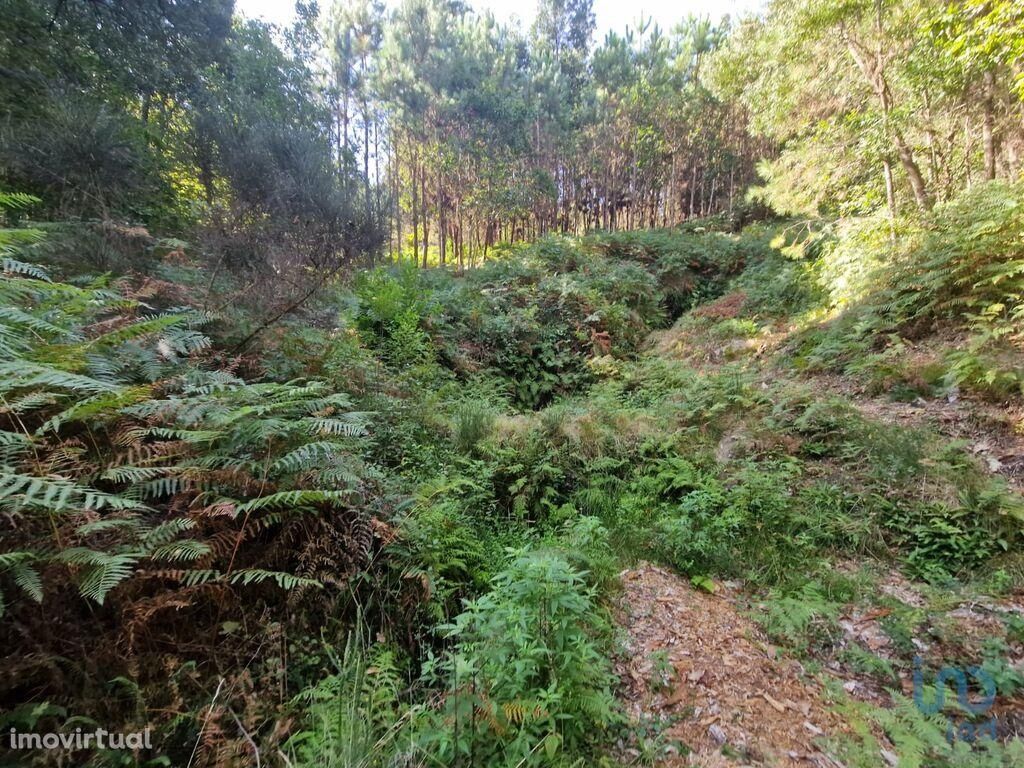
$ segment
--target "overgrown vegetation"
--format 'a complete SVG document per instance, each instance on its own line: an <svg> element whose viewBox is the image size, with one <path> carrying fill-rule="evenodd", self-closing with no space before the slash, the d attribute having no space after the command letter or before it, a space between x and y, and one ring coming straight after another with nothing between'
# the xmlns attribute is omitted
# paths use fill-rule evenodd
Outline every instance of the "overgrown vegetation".
<svg viewBox="0 0 1024 768"><path fill-rule="evenodd" d="M850 300L837 319L819 323L833 305L826 279L846 243L814 250L773 249L763 226L742 235L672 232L546 240L519 248L464 276L395 266L368 272L308 313L334 312L332 327L316 331L299 318L268 335L259 360L227 357L219 350L237 334L229 317L193 309L182 289L157 277L161 268L189 274L178 255L164 257L151 278L57 280L31 259L48 254L42 231L4 229L4 506L13 523L3 554L7 632L31 637L8 697L41 690L49 723L73 716L134 718L176 701L196 718L158 718L160 751L178 761L198 742L211 762L247 753L259 719L296 711L304 726L262 733L258 745L309 764L387 764L388 756L495 764L553 764L600 752L622 725L607 664L612 635L606 616L619 564L643 557L667 564L700 585L737 577L764 594L766 631L804 653L833 653L839 607L865 593L834 575L835 563L852 556L897 563L909 576L947 585L1015 560L1024 518L1019 495L962 449L924 428L912 432L866 417L840 396L826 397L784 370L813 356L819 369L858 360L866 323L883 315L872 292ZM52 675L76 629L43 632L55 610L61 622L94 622L88 659L137 690L134 700L107 698L103 707ZM975 324L973 313L918 298L915 322ZM999 300L989 282L935 281L971 305ZM774 362L765 363L751 340L770 337L781 324L793 329ZM896 291L915 251L887 265L886 291ZM172 686L158 661L170 647L179 649ZM740 338L732 359L700 355ZM279 691L275 702L247 703L267 684ZM220 675L231 688L210 706L211 685Z"/></svg>
<svg viewBox="0 0 1024 768"><path fill-rule="evenodd" d="M844 765L1011 766L1021 761L1022 621L1014 599L1024 587L1021 415L1024 395L1024 186L1015 173L1021 47L1000 30L1022 21L1010 3L827 4L781 0L731 34L696 20L665 38L655 29L590 50L591 4L544 2L531 36L444 2L340 6L324 18L303 3L289 31L233 17L231 3L47 3L13 0L0 41L0 101L8 112L0 135L0 638L7 650L0 686L3 732L152 731L147 750L5 750L12 765L554 766L659 764L686 754L662 714L626 712L621 670L631 651L617 602L623 570L651 560L706 596L723 590L760 625L768 662L794 655L852 724L825 746ZM981 721L951 703L934 715L905 698L914 671L952 664L986 672L996 689L1001 727L979 743L947 738L948 720ZM665 648L648 660L658 694L687 684ZM982 107L981 148L961 116L971 104ZM964 604L984 613L984 635L964 631ZM806 69L834 41L852 57ZM927 97L932 122L922 123L903 106ZM758 156L765 185L741 200ZM721 743L722 760L769 758ZM781 41L794 50L789 69L772 60ZM766 93L780 98L740 119ZM421 26L437 39L409 47Z"/></svg>

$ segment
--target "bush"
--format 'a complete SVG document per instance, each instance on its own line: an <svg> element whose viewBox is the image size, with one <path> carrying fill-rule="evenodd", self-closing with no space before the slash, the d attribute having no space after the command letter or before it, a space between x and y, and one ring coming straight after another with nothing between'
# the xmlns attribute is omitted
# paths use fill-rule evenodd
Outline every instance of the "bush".
<svg viewBox="0 0 1024 768"><path fill-rule="evenodd" d="M476 401L466 401L456 405L452 423L452 430L456 445L461 452L469 454L473 452L477 445L489 435L495 422L495 414L486 404Z"/></svg>
<svg viewBox="0 0 1024 768"><path fill-rule="evenodd" d="M853 221L840 231L822 258L822 280L830 292L832 308L844 313L812 346L811 361L826 365L853 362L887 336L914 338L936 330L940 322L951 321L973 333L971 344L951 356L950 382L976 388L997 398L1020 393L1021 379L1020 355L1024 346L1024 183L988 182L969 189L923 218L898 221L895 240L888 221L880 217Z"/></svg>
<svg viewBox="0 0 1024 768"><path fill-rule="evenodd" d="M472 602L444 633L455 645L449 654L425 667L427 679L444 684L445 696L440 709L421 733L422 745L438 762L454 764L459 755L471 755L482 765L532 766L559 764L562 755L578 756L599 743L600 734L618 720L611 689L613 677L606 651L608 627L582 572L573 568L563 556L551 551L518 552L510 565L493 579L491 592Z"/></svg>

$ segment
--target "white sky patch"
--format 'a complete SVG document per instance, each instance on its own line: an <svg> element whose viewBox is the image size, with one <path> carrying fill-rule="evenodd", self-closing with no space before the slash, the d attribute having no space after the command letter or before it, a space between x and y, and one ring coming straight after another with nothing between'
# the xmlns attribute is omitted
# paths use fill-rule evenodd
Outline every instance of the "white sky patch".
<svg viewBox="0 0 1024 768"><path fill-rule="evenodd" d="M725 15L736 17L761 10L766 0L636 0L594 0L596 23L595 42L602 42L607 31L623 32L627 26L636 28L640 17L653 19L662 29L668 30L689 15L708 16L715 22ZM284 26L289 25L294 18L294 4L286 0L236 0L236 11L250 18L259 18ZM469 0L469 4L478 11L490 9L499 20L509 21L516 17L525 29L531 24L535 15L536 5L532 0ZM332 0L321 0L321 11L329 6Z"/></svg>

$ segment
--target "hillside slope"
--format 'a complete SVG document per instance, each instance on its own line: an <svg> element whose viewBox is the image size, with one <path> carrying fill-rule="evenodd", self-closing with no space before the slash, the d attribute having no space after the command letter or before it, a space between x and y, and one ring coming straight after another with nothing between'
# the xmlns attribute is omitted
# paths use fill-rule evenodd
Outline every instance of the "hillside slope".
<svg viewBox="0 0 1024 768"><path fill-rule="evenodd" d="M258 345L238 355L255 322L229 301L238 286L208 279L181 244L148 243L148 273L100 277L67 271L68 261L41 230L7 230L3 281L4 463L0 500L11 525L3 539L7 723L16 728L74 728L81 718L155 730L154 755L175 764L228 765L263 759L294 765L557 765L678 762L692 749L706 762L769 763L795 752L869 767L898 754L909 765L1008 765L1019 759L1022 533L1012 417L1021 400L1011 385L1020 360L1012 327L969 347L975 364L944 339L972 339L1001 318L958 309L1005 297L1006 312L1016 312L1016 282L923 281L953 301L919 302L923 251L884 265L887 296L831 294L827 278L849 242L782 222L730 234L708 227L544 240L507 251L467 274L397 265L360 273L316 304L259 331ZM942 665L981 665L995 682L998 741L975 751L965 739L947 743L943 715L926 716L887 689L909 693L916 663L928 677ZM903 414L954 407L971 427L964 433ZM987 268L947 242L946 275ZM1007 207L1002 253L1014 254L1022 217ZM935 244L952 235L940 209L929 226ZM76 756L81 764L110 765L117 755L93 752ZM915 365L906 349L930 348L934 369ZM708 668L713 657L737 663L733 677ZM988 419L995 402L1006 403L1005 419Z"/></svg>

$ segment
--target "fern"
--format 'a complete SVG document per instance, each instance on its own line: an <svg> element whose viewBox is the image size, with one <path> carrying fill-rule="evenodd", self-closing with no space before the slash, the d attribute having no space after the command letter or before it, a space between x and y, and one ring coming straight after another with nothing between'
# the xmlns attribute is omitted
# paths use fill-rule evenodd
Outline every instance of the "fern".
<svg viewBox="0 0 1024 768"><path fill-rule="evenodd" d="M192 530L195 526L195 521L186 517L175 517L145 532L141 539L142 544L147 547L158 547L171 543L175 537L184 532Z"/></svg>
<svg viewBox="0 0 1024 768"><path fill-rule="evenodd" d="M83 570L78 583L79 591L84 598L93 600L102 605L110 592L120 583L131 576L141 556L139 552L126 552L110 553L79 547L64 549L59 556L60 560L71 565L82 566Z"/></svg>
<svg viewBox="0 0 1024 768"><path fill-rule="evenodd" d="M901 767L920 768L927 766L942 766L946 768L1000 768L1019 764L1024 757L1024 742L1014 738L1005 744L984 739L974 744L960 740L950 742L948 738L950 720L942 714L924 715L913 701L897 692L893 692L893 706L888 709L872 709L868 715L882 727L896 749ZM871 746L872 752L877 755L877 747Z"/></svg>
<svg viewBox="0 0 1024 768"><path fill-rule="evenodd" d="M262 583L269 580L277 584L281 589L292 590L302 587L312 587L319 588L323 585L317 580L299 577L288 573L258 569L248 569L235 572L229 579L230 583L248 585Z"/></svg>
<svg viewBox="0 0 1024 768"><path fill-rule="evenodd" d="M293 473L309 470L327 463L336 458L343 450L343 446L337 443L326 441L319 441L305 444L277 459L272 466L272 471Z"/></svg>
<svg viewBox="0 0 1024 768"><path fill-rule="evenodd" d="M346 542L343 523L357 524L357 517L335 519L337 540L323 539L345 556L315 560L316 545L295 541L294 534L314 535L290 524L324 507L344 508L361 478L351 440L365 434L366 414L351 413L351 399L318 380L250 383L227 371L207 370L201 360L211 341L198 330L214 316L182 306L155 313L101 278L83 287L52 281L45 270L15 256L18 248L37 239L20 235L0 238L4 261L0 289L0 413L8 417L8 428L0 431L0 511L20 519L20 530L0 552L0 570L33 602L43 598L49 582L72 569L81 596L102 605L124 581L149 575L177 580L186 589L215 582L229 587L271 583L289 591L321 584L308 576L330 561L336 572L348 571L352 562L369 557L371 537ZM264 547L236 552L239 543L247 544L258 531ZM191 570L174 567L189 563L202 566Z"/></svg>
<svg viewBox="0 0 1024 768"><path fill-rule="evenodd" d="M85 393L92 395L108 391L114 382L99 380L49 366L23 361L0 363L0 391L6 392L41 387L48 387L67 390L74 393Z"/></svg>
<svg viewBox="0 0 1024 768"><path fill-rule="evenodd" d="M365 435L366 427L363 421L365 414L350 414L348 419L313 419L309 422L311 434L317 434L351 436Z"/></svg>
<svg viewBox="0 0 1024 768"><path fill-rule="evenodd" d="M149 557L156 561L179 562L189 562L198 560L211 554L213 550L209 544L197 540L185 539L164 544L155 548L149 553Z"/></svg>
<svg viewBox="0 0 1024 768"><path fill-rule="evenodd" d="M59 477L41 477L0 471L0 505L13 504L14 508L26 506L42 508L54 513L64 511L71 505L88 510L114 509L119 510L146 509L144 505L127 498L79 485Z"/></svg>
<svg viewBox="0 0 1024 768"><path fill-rule="evenodd" d="M343 502L347 496L347 492L339 491L291 490L279 492L250 500L238 506L236 514L242 514L269 509L308 507L317 504L335 504Z"/></svg>
<svg viewBox="0 0 1024 768"><path fill-rule="evenodd" d="M116 416L121 408L148 398L152 393L152 388L148 386L119 388L83 399L47 420L36 432L40 434L47 431L58 432L63 424L76 421L80 422L92 419L103 419L108 420Z"/></svg>
<svg viewBox="0 0 1024 768"><path fill-rule="evenodd" d="M21 551L23 552L12 552L0 553L0 572L8 573L25 594L37 603L41 603L43 599L43 591L42 584L39 574L31 564L39 559L35 553Z"/></svg>
<svg viewBox="0 0 1024 768"><path fill-rule="evenodd" d="M11 275L26 276L44 282L50 282L49 276L41 267L16 260L5 256L0 261L0 267L5 275Z"/></svg>

